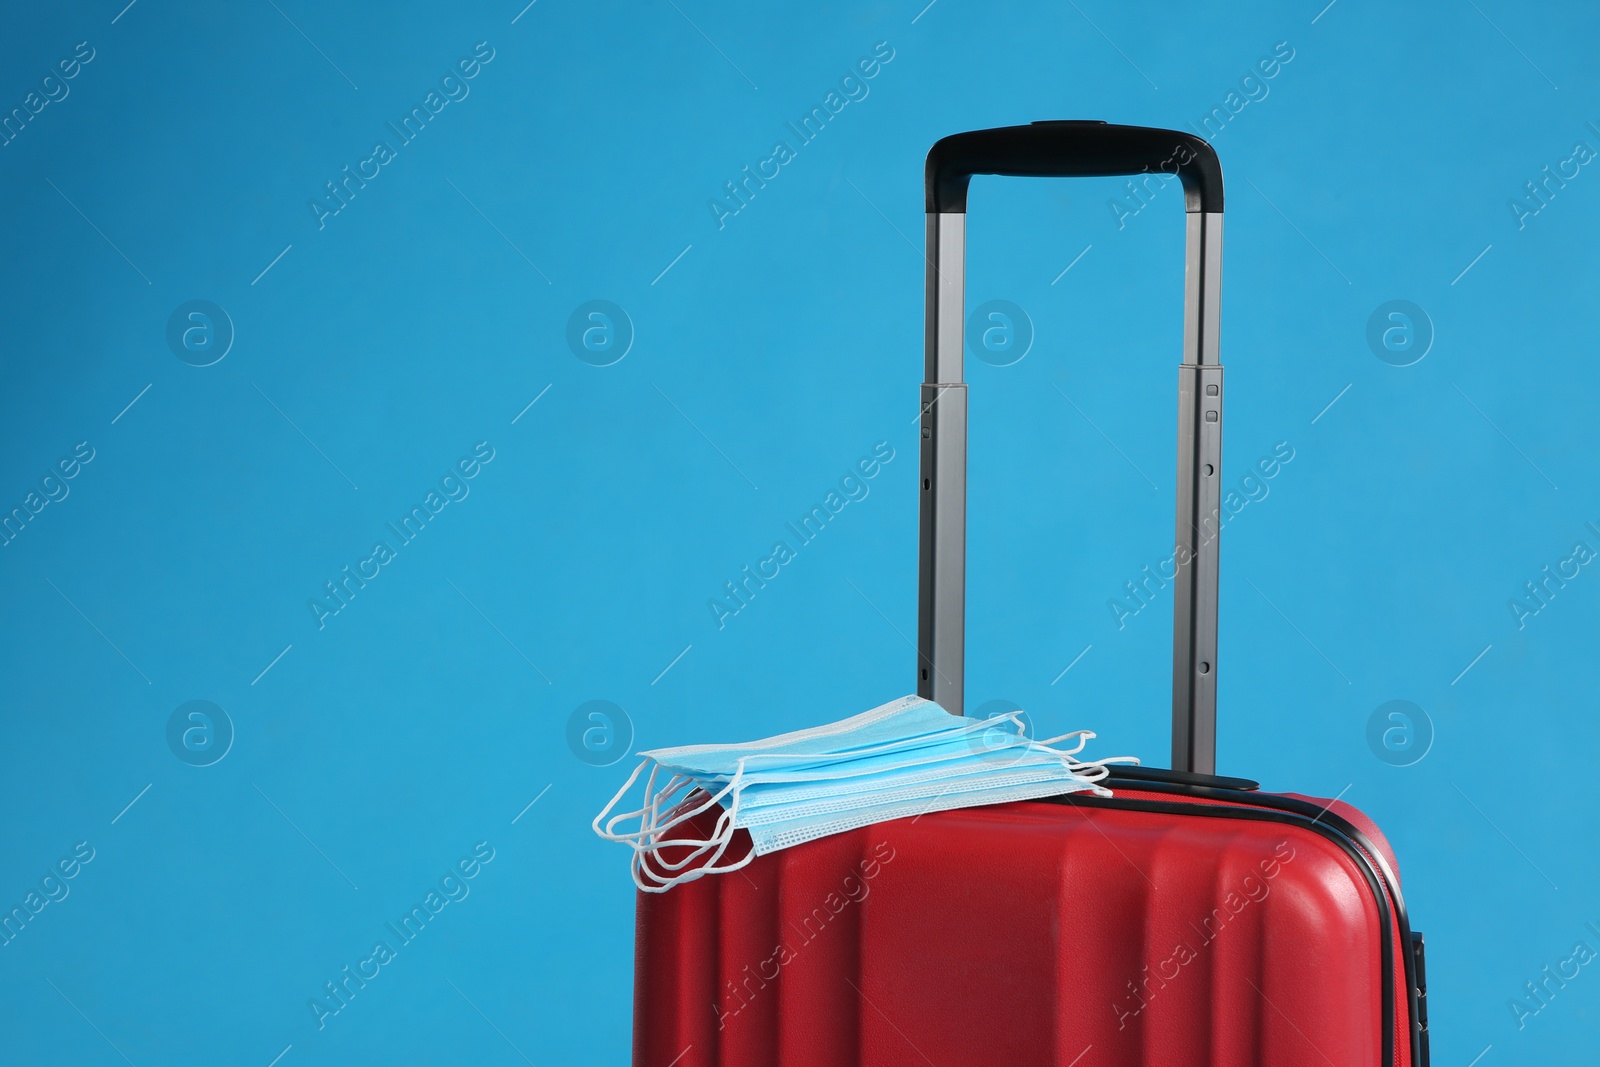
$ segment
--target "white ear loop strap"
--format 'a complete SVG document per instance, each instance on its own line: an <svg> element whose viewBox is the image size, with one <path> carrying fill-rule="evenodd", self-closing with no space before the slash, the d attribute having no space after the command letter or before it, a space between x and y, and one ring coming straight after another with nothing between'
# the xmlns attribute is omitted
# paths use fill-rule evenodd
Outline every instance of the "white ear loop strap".
<svg viewBox="0 0 1600 1067"><path fill-rule="evenodd" d="M599 824L632 785L646 763L641 763L625 785L595 820L594 830L602 838L628 844L636 853L655 852L656 862L670 869L680 869L695 860L716 844L719 837L731 836L732 810L723 812L710 839L663 839L663 834L715 806L727 795L736 791L738 776L716 794L709 794L697 805L693 793L666 810L666 821L662 820L661 803L694 781L686 776L675 776L664 789L650 794L644 806L636 811L621 813L606 821L603 829ZM659 850L676 846L689 847L692 851L679 862L670 862L660 857ZM633 818L639 819L639 828L633 831L619 832L616 824ZM653 786L657 770L653 770L646 786L647 790Z"/></svg>
<svg viewBox="0 0 1600 1067"><path fill-rule="evenodd" d="M694 780L686 776L675 776L664 789L651 794L643 808L610 818L603 829L598 825L633 784L644 765L643 762L596 820L596 832L605 838L629 844L635 852L631 870L636 884L643 892L663 892L670 886L711 873L724 873L741 868L753 859L753 852L731 865L718 865L733 840L744 775L743 758L731 780L720 790L695 806L693 793L669 809L663 823L659 804ZM720 803L724 795L733 797L707 838L662 839L665 832ZM641 826L632 832L617 832L617 823L637 816ZM675 861L666 859L662 850L675 847L687 848L687 853ZM656 773L654 768L646 784L647 791L653 787ZM709 858L684 873L684 869L709 854Z"/></svg>
<svg viewBox="0 0 1600 1067"><path fill-rule="evenodd" d="M732 791L732 798L727 809L719 819L709 838L699 842L692 841L652 842L649 847L636 847L631 868L636 886L643 892L662 893L678 884L695 880L708 874L733 872L749 864L755 857L753 848L741 859L730 864L718 865L733 840L735 832L734 821L738 812L742 790L736 789L743 772L742 764L725 791ZM679 862L666 862L659 849L673 845L697 845ZM708 852L710 857L686 872L685 867ZM666 873L653 868L657 865L673 873Z"/></svg>

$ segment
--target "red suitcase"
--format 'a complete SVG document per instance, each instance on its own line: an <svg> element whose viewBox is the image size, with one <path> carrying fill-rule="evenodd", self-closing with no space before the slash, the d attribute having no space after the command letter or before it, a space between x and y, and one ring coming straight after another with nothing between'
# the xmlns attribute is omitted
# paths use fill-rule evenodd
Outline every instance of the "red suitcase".
<svg viewBox="0 0 1600 1067"><path fill-rule="evenodd" d="M1223 184L1214 150L1187 133L1069 121L961 134L941 140L928 155L927 382L923 385L918 693L954 711L963 707L966 391L961 375L966 188L972 173L1051 176L1116 175L1164 170L1183 179L1188 215L1185 338L1180 390L1172 771L1114 767L1109 799L1087 794L942 812L870 826L759 857L745 869L638 896L634 1041L635 1067L886 1067L890 1065L1108 1067L1143 1065L1427 1067L1422 938L1410 931L1393 854L1375 826L1348 804L1258 791L1257 783L1214 775L1217 548L1222 369L1216 358Z"/></svg>

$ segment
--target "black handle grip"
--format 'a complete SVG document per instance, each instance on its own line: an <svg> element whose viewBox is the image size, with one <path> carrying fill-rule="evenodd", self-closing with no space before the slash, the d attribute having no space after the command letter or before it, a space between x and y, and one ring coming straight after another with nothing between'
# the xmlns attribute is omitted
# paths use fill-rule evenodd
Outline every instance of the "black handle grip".
<svg viewBox="0 0 1600 1067"><path fill-rule="evenodd" d="M1213 148L1202 138L1184 132L1071 119L960 133L940 139L929 152L926 164L926 212L965 213L970 177L975 174L1039 177L1112 176L1156 172L1179 176L1185 190L1187 212L1222 213L1223 191L1221 167Z"/></svg>

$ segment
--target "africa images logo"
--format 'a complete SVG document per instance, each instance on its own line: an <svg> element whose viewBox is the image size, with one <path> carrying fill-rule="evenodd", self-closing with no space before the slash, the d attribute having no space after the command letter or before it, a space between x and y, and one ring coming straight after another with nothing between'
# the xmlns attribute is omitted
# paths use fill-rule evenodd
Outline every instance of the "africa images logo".
<svg viewBox="0 0 1600 1067"><path fill-rule="evenodd" d="M438 480L438 489L430 489L419 504L414 505L396 521L385 524L394 537L375 542L369 556L358 561L353 571L349 564L344 565L337 579L325 581L322 594L308 599L308 607L319 631L325 628L327 619L339 615L371 581L377 579L384 568L398 558L399 550L412 543L449 504L464 501L471 492L470 482L496 457L495 449L486 441L479 441L474 446L471 456L463 457Z"/></svg>
<svg viewBox="0 0 1600 1067"><path fill-rule="evenodd" d="M850 103L864 101L870 93L870 83L897 54L887 40L874 44L872 56L860 58L839 80L837 90L828 91L820 104L813 107L796 121L787 122L785 135L773 144L770 156L759 161L753 169L749 164L743 166L738 179L725 181L723 198L712 198L706 201L719 231L726 228L726 220L739 214L754 200L758 192L781 174L782 168L798 158L798 151L815 140Z"/></svg>
<svg viewBox="0 0 1600 1067"><path fill-rule="evenodd" d="M326 228L326 220L341 213L371 181L379 177L383 168L398 158L400 149L411 144L450 103L464 101L472 91L469 84L496 57L496 50L486 41L480 41L474 47L472 55L461 59L440 78L438 90L427 91L421 104L414 106L400 118L398 126L392 121L385 124L393 134L393 144L387 136L375 142L368 157L358 161L353 171L349 164L344 165L337 181L329 180L324 183L326 192L308 200L308 206L319 231Z"/></svg>
<svg viewBox="0 0 1600 1067"><path fill-rule="evenodd" d="M319 1031L325 1029L327 1019L339 1015L371 981L375 980L450 904L462 902L471 894L471 882L496 857L496 851L487 840L475 843L470 854L459 859L424 896L397 920L385 923L385 934L374 943L370 955L357 961L354 966L344 965L334 979L325 981L321 992L308 999L308 1007Z"/></svg>
<svg viewBox="0 0 1600 1067"><path fill-rule="evenodd" d="M725 628L727 619L736 616L749 606L760 590L782 573L781 568L797 558L799 549L809 545L849 503L866 499L870 492L869 482L895 457L895 450L887 440L876 442L871 457L863 457L838 480L838 489L830 489L819 504L815 504L795 521L785 523L785 529L793 536L794 546L787 537L775 541L768 557L760 560L753 569L747 563L736 580L724 581L723 598L711 597L706 603L718 631Z"/></svg>
<svg viewBox="0 0 1600 1067"><path fill-rule="evenodd" d="M1293 846L1285 839L1275 845L1272 855L1259 860L1255 868L1260 872L1245 875L1236 889L1228 891L1197 925L1191 920L1188 925L1195 936L1192 942L1186 935L1177 942L1169 954L1152 966L1145 964L1137 981L1130 978L1125 984L1129 994L1111 1005L1121 1031L1130 1019L1137 1017L1168 984L1177 980L1186 968L1253 904L1264 902L1271 893L1271 883L1297 855Z"/></svg>

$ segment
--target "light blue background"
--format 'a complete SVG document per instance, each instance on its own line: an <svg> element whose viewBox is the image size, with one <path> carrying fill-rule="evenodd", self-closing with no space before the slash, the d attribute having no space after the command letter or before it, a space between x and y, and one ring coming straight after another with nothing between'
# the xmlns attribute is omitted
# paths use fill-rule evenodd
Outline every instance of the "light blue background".
<svg viewBox="0 0 1600 1067"><path fill-rule="evenodd" d="M1520 1030L1508 1002L1600 925L1595 725L1599 579L1588 566L1521 630L1506 602L1600 523L1594 432L1600 175L1585 167L1521 230L1507 202L1581 140L1600 149L1593 8L1472 2L1123 5L908 2L757 7L693 0L368 5L357 12L283 0L223 5L118 0L12 8L0 46L0 107L13 108L84 39L96 56L0 155L5 211L0 503L11 509L81 440L96 456L0 556L7 625L0 788L0 905L12 909L79 840L96 856L0 954L0 1061L19 1064L624 1063L629 1051L633 895L624 852L587 828L632 762L593 768L568 749L567 717L593 698L626 708L640 746L756 737L857 712L913 688L917 383L922 371L922 162L947 132L1060 116L1192 129L1280 41L1295 56L1214 139L1229 182L1221 347L1229 384L1227 480L1286 440L1296 455L1223 537L1220 771L1355 803L1383 825L1400 855L1414 924L1428 934L1435 1064L1587 1064L1597 1043L1600 976L1586 968ZM970 701L1016 700L1046 733L1091 726L1097 751L1165 761L1170 595L1117 630L1106 600L1170 549L1175 369L1181 314L1181 197L1168 189L1119 231L1106 204L1122 183L979 180L972 193L969 304L1005 298L1027 309L1037 334L1029 355L1006 369L972 360ZM719 631L706 604L882 440L897 452L858 500ZM470 887L320 1031L307 1004L481 840L495 850ZM321 631L306 605L481 440L494 462ZM307 204L483 40L495 59L322 230ZM708 204L881 41L894 59L721 230ZM238 335L224 360L196 369L167 348L168 315L193 298L225 307ZM624 307L637 334L627 358L599 369L568 349L567 316L593 298ZM1395 368L1368 349L1367 317L1392 298L1423 306L1437 335L1421 363ZM1368 715L1391 698L1421 705L1437 736L1422 762L1394 768L1367 747ZM168 716L195 698L224 707L237 735L221 762L193 768L167 747Z"/></svg>

